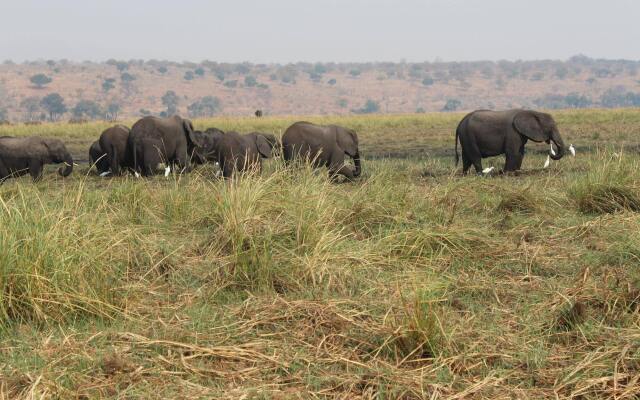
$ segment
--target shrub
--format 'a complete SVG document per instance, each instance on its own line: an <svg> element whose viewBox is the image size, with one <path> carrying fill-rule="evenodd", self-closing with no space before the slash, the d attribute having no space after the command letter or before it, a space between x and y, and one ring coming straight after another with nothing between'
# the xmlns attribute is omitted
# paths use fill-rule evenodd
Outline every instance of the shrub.
<svg viewBox="0 0 640 400"><path fill-rule="evenodd" d="M37 74L30 77L30 81L38 88L42 88L46 85L52 82L52 78L51 78L46 75L41 73L42 74Z"/></svg>
<svg viewBox="0 0 640 400"><path fill-rule="evenodd" d="M449 99L445 104L442 109L441 111L448 112L450 112L458 110L461 106L462 105L461 101L460 101L456 99Z"/></svg>

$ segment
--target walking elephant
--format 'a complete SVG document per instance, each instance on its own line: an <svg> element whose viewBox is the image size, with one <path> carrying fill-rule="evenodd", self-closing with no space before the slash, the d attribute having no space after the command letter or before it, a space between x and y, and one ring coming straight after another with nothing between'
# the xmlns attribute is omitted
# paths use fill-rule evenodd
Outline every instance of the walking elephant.
<svg viewBox="0 0 640 400"><path fill-rule="evenodd" d="M260 171L263 158L271 158L273 149L277 145L269 140L263 134L257 133L253 133L242 135L236 132L227 132L219 137L216 141L213 151L214 156L221 168L223 177L231 178L236 171L240 173L254 169Z"/></svg>
<svg viewBox="0 0 640 400"><path fill-rule="evenodd" d="M99 141L94 141L90 147L89 151L89 155L91 164L95 166L99 174L104 174L108 172L110 167L108 162L106 153L102 149Z"/></svg>
<svg viewBox="0 0 640 400"><path fill-rule="evenodd" d="M130 132L129 128L123 125L117 125L103 131L99 139L100 146L106 154L106 159L112 175L119 175L121 172L121 168L125 168L132 167L131 158L128 151L128 141Z"/></svg>
<svg viewBox="0 0 640 400"><path fill-rule="evenodd" d="M514 109L512 110L500 111L478 110L468 114L463 118L456 129L455 154L456 166L459 160L458 149L458 139L462 148L463 171L465 175L472 164L479 175L483 171L481 160L483 158L505 154L506 158L503 172L510 172L520 170L525 151L525 145L527 141L554 143L558 151L551 150L549 156L554 160L560 160L567 150L553 118L550 114L530 110Z"/></svg>
<svg viewBox="0 0 640 400"><path fill-rule="evenodd" d="M192 122L177 116L166 118L148 116L138 120L132 127L127 141L128 151L132 161L131 165L134 171L141 172L145 177L153 174L159 163L163 162L168 165L174 165L181 169L189 169L189 155L193 153L196 146L194 139L194 130Z"/></svg>
<svg viewBox="0 0 640 400"><path fill-rule="evenodd" d="M73 160L71 156L63 142L57 139L34 136L30 137L0 137L0 179L4 179L8 177L21 175L29 173L35 182L42 177L43 166L46 164L56 164L65 163L63 167L59 168L58 172L61 176L65 177L71 174L73 169Z"/></svg>
<svg viewBox="0 0 640 400"><path fill-rule="evenodd" d="M298 157L312 161L315 167L327 166L330 176L334 178L338 175L342 175L349 179L357 178L361 173L361 163L358 145L358 136L354 130L335 125L322 126L307 122L296 122L285 131L282 138L282 145L285 161L289 162ZM345 155L351 157L354 162L354 168L345 165Z"/></svg>

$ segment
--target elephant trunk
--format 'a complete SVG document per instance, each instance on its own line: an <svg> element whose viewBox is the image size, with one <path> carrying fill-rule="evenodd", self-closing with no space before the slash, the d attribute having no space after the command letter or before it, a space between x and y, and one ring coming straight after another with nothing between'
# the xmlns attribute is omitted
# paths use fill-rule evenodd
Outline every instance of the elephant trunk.
<svg viewBox="0 0 640 400"><path fill-rule="evenodd" d="M550 140L556 145L557 149L556 154L554 155L550 152L549 156L554 160L556 161L561 159L564 155L566 151L566 148L564 143L557 130L553 130Z"/></svg>
<svg viewBox="0 0 640 400"><path fill-rule="evenodd" d="M73 159L69 152L65 152L63 158L65 166L60 168L59 168L58 172L62 177L66 177L68 176L72 173L73 167Z"/></svg>
<svg viewBox="0 0 640 400"><path fill-rule="evenodd" d="M361 172L361 161L359 151L358 151L353 157L355 168L353 174L354 177L356 177L360 176Z"/></svg>

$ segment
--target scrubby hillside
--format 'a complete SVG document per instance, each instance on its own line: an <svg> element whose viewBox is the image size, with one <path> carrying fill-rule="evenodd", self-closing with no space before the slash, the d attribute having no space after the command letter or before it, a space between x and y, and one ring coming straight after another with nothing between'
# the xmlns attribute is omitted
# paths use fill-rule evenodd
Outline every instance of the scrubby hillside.
<svg viewBox="0 0 640 400"><path fill-rule="evenodd" d="M220 114L249 116L258 108L271 115L379 113L411 113L429 111L450 111L483 108L535 107L543 108L628 107L640 105L639 62L619 60L595 60L580 55L567 61L465 62L339 64L332 63L274 65L230 64L205 61L200 63L177 63L153 60L109 61L105 63L77 63L55 60L23 63L18 65L8 62L0 65L0 119L19 121L44 119L98 119L131 118L150 113L156 114L177 112L195 117L206 117ZM41 101L53 92L59 94L62 101L51 98Z"/></svg>

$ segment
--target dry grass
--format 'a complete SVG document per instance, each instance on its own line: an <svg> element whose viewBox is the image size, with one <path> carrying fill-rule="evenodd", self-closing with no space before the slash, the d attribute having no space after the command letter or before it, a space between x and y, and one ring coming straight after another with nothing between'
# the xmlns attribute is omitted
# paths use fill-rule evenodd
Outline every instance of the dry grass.
<svg viewBox="0 0 640 400"><path fill-rule="evenodd" d="M0 186L0 311L0 398L402 398L406 399L519 398L633 399L640 396L640 218L624 207L612 213L585 213L579 203L603 184L636 192L638 177L636 155L604 150L556 162L547 171L489 178L453 175L450 158L366 160L363 179L339 185L330 183L325 173L288 170L273 159L262 174L227 183L214 179L212 167L199 168L189 176L140 180L132 178L98 179L81 166L70 180L48 174L35 186L25 177ZM563 115L600 127L613 117L595 112ZM353 121L380 130L376 124L402 125L402 117L359 119ZM539 167L545 157L532 152L524 159L527 172ZM86 142L98 127L92 127L83 138L81 128L73 135ZM448 127L450 116L433 116L434 123ZM579 135L570 140L580 146Z"/></svg>

